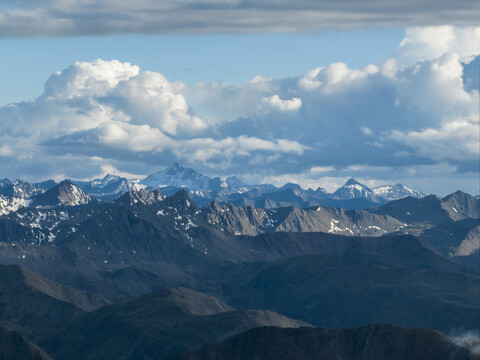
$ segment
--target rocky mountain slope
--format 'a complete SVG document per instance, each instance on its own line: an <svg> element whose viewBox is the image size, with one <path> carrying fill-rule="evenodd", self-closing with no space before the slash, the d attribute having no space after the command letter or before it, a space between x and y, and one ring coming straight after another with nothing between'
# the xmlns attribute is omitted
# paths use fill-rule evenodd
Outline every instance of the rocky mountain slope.
<svg viewBox="0 0 480 360"><path fill-rule="evenodd" d="M31 207L50 208L62 206L73 206L86 205L94 201L94 199L70 181L66 180L62 182L43 193L35 196L31 198Z"/></svg>
<svg viewBox="0 0 480 360"><path fill-rule="evenodd" d="M28 199L36 195L43 193L51 188L56 185L56 182L52 180L48 180L43 182L37 183L30 183L25 181L19 180L11 181L5 178L0 180L0 194L11 196L24 199Z"/></svg>
<svg viewBox="0 0 480 360"><path fill-rule="evenodd" d="M406 224L387 215L378 215L362 210L345 210L338 208L332 208L320 206L304 209L290 207L274 209L265 209L249 207L237 207L231 204L225 205L210 203L201 212L204 219L217 228L238 235L253 235L268 232L324 232L338 234L368 236L372 235L378 236L400 230Z"/></svg>
<svg viewBox="0 0 480 360"><path fill-rule="evenodd" d="M418 199L410 197L393 201L372 211L376 214L390 216L406 223L406 226L399 232L414 234L426 240L443 254L462 263L480 267L480 238L478 231L480 212L480 199L465 193L458 191L441 199L433 195Z"/></svg>
<svg viewBox="0 0 480 360"><path fill-rule="evenodd" d="M409 197L402 199L393 201L373 211L375 214L388 215L409 224L415 223L419 225L420 223L437 225L447 221L456 221L468 218L480 218L480 199L460 191L458 191L447 196L442 199L434 195L430 195L420 199Z"/></svg>

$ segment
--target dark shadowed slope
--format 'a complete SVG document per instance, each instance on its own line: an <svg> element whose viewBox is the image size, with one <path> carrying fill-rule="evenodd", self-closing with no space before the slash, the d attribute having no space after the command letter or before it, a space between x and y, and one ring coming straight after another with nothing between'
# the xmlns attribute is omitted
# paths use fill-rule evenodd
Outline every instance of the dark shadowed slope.
<svg viewBox="0 0 480 360"><path fill-rule="evenodd" d="M57 359L161 359L198 348L207 344L223 340L228 337L258 326L268 326L291 327L308 326L308 324L268 311L237 311L216 298L189 289L179 288L151 293L130 301L109 306L92 313L70 328L39 343Z"/></svg>
<svg viewBox="0 0 480 360"><path fill-rule="evenodd" d="M358 237L338 235L323 233L301 233L280 232L257 235L253 237L246 236L242 237L237 237L238 241L251 250L252 255L257 259L265 261L271 261L283 258L296 257L306 255L330 255L346 257L391 267L419 268L453 272L465 272L474 271L454 263L440 254L428 243L416 236L408 235L388 235L380 237Z"/></svg>
<svg viewBox="0 0 480 360"><path fill-rule="evenodd" d="M0 360L51 360L51 358L42 350L28 340L17 332L0 326Z"/></svg>
<svg viewBox="0 0 480 360"><path fill-rule="evenodd" d="M97 309L107 304L105 301L91 295L54 282L18 265L0 265L0 324L19 330L34 340L39 337L55 331L80 318L86 312Z"/></svg>
<svg viewBox="0 0 480 360"><path fill-rule="evenodd" d="M345 257L325 256L317 255L278 260L272 263L255 263L238 266L236 275L220 289L229 303L241 308L264 308L306 321L317 326L332 328L354 327L374 323L387 323L403 326L421 326L448 332L455 328L477 330L480 326L480 277L471 275L418 268L391 268Z"/></svg>
<svg viewBox="0 0 480 360"><path fill-rule="evenodd" d="M398 360L472 360L480 358L469 350L455 344L444 334L424 328L406 328L387 325L371 325L356 329L335 330L314 328L283 329L272 327L266 327L256 328L228 339L221 343L210 345L197 351L176 357L175 360L314 360L375 360L379 359Z"/></svg>

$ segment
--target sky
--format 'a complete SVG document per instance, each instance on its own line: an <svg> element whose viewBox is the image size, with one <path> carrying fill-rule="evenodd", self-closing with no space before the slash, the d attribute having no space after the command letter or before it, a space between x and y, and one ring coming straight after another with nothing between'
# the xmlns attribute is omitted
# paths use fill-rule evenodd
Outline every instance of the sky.
<svg viewBox="0 0 480 360"><path fill-rule="evenodd" d="M92 179L111 173L138 179L176 162L213 176L236 175L248 183L269 182L278 185L293 181L307 188L320 186L332 191L352 177L371 187L399 182L420 191L444 195L460 189L473 194L480 194L480 121L479 117L480 9L479 1L407 1L395 3L381 0L332 2L303 0L293 3L281 0L254 2L242 0L175 1L21 0L0 2L0 177L36 181L67 178Z"/></svg>

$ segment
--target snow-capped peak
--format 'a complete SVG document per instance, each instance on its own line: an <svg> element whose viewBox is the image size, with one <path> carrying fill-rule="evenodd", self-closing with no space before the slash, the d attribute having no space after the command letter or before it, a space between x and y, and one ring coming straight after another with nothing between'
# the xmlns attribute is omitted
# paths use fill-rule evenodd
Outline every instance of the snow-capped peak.
<svg viewBox="0 0 480 360"><path fill-rule="evenodd" d="M164 170L163 170L153 174L140 181L140 183L152 188L174 187L181 188L187 188L193 190L202 190L219 191L222 187L222 181L219 177L213 178L204 175L190 168L184 167L177 163L175 163Z"/></svg>
<svg viewBox="0 0 480 360"><path fill-rule="evenodd" d="M372 189L375 194L382 197L388 201L400 199L409 196L417 198L422 198L429 194L413 190L399 183L393 185L384 185L376 187Z"/></svg>
<svg viewBox="0 0 480 360"><path fill-rule="evenodd" d="M360 183L356 180L352 178L350 178L345 184L343 187L346 188L353 188L359 190L367 189L371 190L368 187Z"/></svg>
<svg viewBox="0 0 480 360"><path fill-rule="evenodd" d="M352 178L350 178L345 184L345 185L337 190L333 194L333 198L336 199L343 200L359 198L373 199L375 196L374 192L371 189Z"/></svg>
<svg viewBox="0 0 480 360"><path fill-rule="evenodd" d="M139 190L146 186L140 185L138 180L131 180L115 175L108 174L101 179L95 179L88 181L71 181L80 188L87 193L95 196L99 198L109 200L117 197L129 191L135 190Z"/></svg>

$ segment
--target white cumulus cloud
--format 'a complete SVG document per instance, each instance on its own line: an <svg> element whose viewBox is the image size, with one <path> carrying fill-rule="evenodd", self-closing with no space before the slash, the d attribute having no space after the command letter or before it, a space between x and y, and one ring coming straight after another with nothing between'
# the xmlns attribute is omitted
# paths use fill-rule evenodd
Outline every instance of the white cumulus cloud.
<svg viewBox="0 0 480 360"><path fill-rule="evenodd" d="M338 62L325 67L320 67L310 71L299 79L300 86L307 90L311 90L321 88L323 92L327 93L341 90L343 86L348 86L348 84L358 80L363 79L370 75L373 75L380 71L376 65L371 64L367 66L362 70L349 69L346 63Z"/></svg>
<svg viewBox="0 0 480 360"><path fill-rule="evenodd" d="M161 73L142 71L135 65L114 60L77 63L52 75L46 84L44 93L34 100L0 107L0 167L20 178L24 174L43 174L44 178L60 173L70 176L101 173L106 164L123 173L144 174L177 160L187 164L197 165L199 170L221 171L271 179L276 176L299 174L304 184L317 185L320 178L333 184L353 175L373 184L390 177L417 179L420 173L426 179L432 179L428 172L435 168L437 177L445 177L438 184L456 181L473 183L471 179L478 178L479 138L479 109L478 74L475 67L480 58L464 60L475 55L476 30L465 30L465 46L456 45L449 40L453 33L458 41L459 29L446 27L410 30L400 48L411 49L423 42L433 49L426 56L418 49L415 62L405 63L401 56L356 70L341 62L324 64L296 77L282 79L260 76L241 84L201 83L189 88L181 82L170 82ZM432 32L442 37L435 40Z"/></svg>
<svg viewBox="0 0 480 360"><path fill-rule="evenodd" d="M43 162L43 166L34 171L41 172L50 172L49 176L56 176L52 168L56 161L59 166L55 173L74 177L71 172L81 172L77 159L84 161L84 171L97 174L108 160L129 162L136 161L144 166L163 157L162 166L176 158L192 162L196 161L214 166L215 162L232 161L237 157L248 157L255 153L286 154L301 155L308 147L294 140L275 138L264 139L260 136L230 136L210 137L210 133L215 132L214 121L210 123L206 118L195 115L183 94L187 89L183 83L171 83L160 73L139 70L138 66L117 61L97 60L93 62L76 62L63 71L57 71L47 80L43 94L31 101L0 107L1 128L0 135L0 155L3 166L23 173ZM282 110L296 105L297 99L284 101ZM13 163L10 158L19 159L19 163ZM121 169L125 173L134 172L127 169ZM260 84L257 78L253 83ZM101 163L98 158L105 159Z"/></svg>
<svg viewBox="0 0 480 360"><path fill-rule="evenodd" d="M462 61L468 61L473 56L480 55L480 27L457 27L450 25L438 26L416 27L407 28L406 34L399 46L398 50L400 59L407 63L434 59L438 58L447 53L454 53L458 54Z"/></svg>
<svg viewBox="0 0 480 360"><path fill-rule="evenodd" d="M276 94L272 96L262 98L262 102L261 107L263 109L272 109L277 110L282 112L286 112L298 110L302 106L302 102L300 98L293 98L289 100L283 100Z"/></svg>
<svg viewBox="0 0 480 360"><path fill-rule="evenodd" d="M480 148L480 125L478 121L465 119L464 120L450 121L438 128L428 128L418 131L403 132L396 130L391 133L391 138L406 144L417 151L419 155L425 156L435 160L442 160L444 161L449 159L462 160L470 159L474 161L478 159Z"/></svg>

